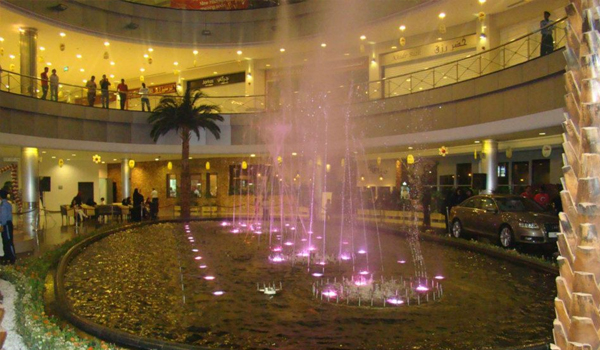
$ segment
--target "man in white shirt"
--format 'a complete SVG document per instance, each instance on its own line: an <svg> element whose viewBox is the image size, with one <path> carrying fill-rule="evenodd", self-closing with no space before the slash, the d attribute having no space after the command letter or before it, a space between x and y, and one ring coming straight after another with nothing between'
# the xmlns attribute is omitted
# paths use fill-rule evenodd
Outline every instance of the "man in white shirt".
<svg viewBox="0 0 600 350"><path fill-rule="evenodd" d="M59 78L56 73L56 69L52 69L52 74L49 78L50 84L50 97L52 101L58 101L58 96Z"/></svg>
<svg viewBox="0 0 600 350"><path fill-rule="evenodd" d="M151 197L152 201L151 203L150 214L152 219L156 219L158 215L159 205L158 193L156 189L154 187L151 192Z"/></svg>
<svg viewBox="0 0 600 350"><path fill-rule="evenodd" d="M139 93L141 96L142 107L142 111L145 111L145 108L146 106L149 112L151 111L150 104L148 96L149 94L149 90L146 86L145 83L142 83L142 88L140 88Z"/></svg>

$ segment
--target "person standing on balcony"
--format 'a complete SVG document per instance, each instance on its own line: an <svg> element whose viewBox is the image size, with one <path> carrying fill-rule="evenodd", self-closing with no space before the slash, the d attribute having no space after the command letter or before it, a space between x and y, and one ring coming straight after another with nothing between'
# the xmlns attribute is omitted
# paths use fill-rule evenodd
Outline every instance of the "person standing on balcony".
<svg viewBox="0 0 600 350"><path fill-rule="evenodd" d="M119 93L120 103L120 108L121 110L125 110L127 97L128 87L125 83L125 79L121 79L121 83L118 85L117 89Z"/></svg>
<svg viewBox="0 0 600 350"><path fill-rule="evenodd" d="M109 107L109 90L108 90L111 85L110 81L107 79L105 74L104 73L103 78L100 82L101 92L101 98L102 108L104 108L108 109Z"/></svg>
<svg viewBox="0 0 600 350"><path fill-rule="evenodd" d="M56 69L52 69L52 74L49 79L50 81L50 90L51 100L54 101L58 101L59 78L56 73Z"/></svg>
<svg viewBox="0 0 600 350"><path fill-rule="evenodd" d="M97 86L95 82L95 76L91 76L90 80L86 83L86 87L88 90L87 97L89 106L92 107L94 106L96 95L96 90Z"/></svg>
<svg viewBox="0 0 600 350"><path fill-rule="evenodd" d="M8 200L8 192L4 190L0 190L0 220L1 232L4 256L3 259L6 263L14 264L16 259L16 255L14 245L13 237L12 206Z"/></svg>
<svg viewBox="0 0 600 350"><path fill-rule="evenodd" d="M48 84L49 80L48 75L49 68L45 66L44 70L45 71L41 73L41 85L43 93L41 99L46 100L47 95L49 86Z"/></svg>
<svg viewBox="0 0 600 350"><path fill-rule="evenodd" d="M542 35L540 56L544 56L553 52L554 50L554 40L552 34L553 26L551 25L553 21L550 20L551 13L545 10L544 15L544 20L540 21L541 35Z"/></svg>
<svg viewBox="0 0 600 350"><path fill-rule="evenodd" d="M142 107L142 111L145 111L145 108L146 106L149 112L151 111L149 99L148 97L149 93L149 89L147 88L145 83L142 83L142 88L140 88L139 93L141 96Z"/></svg>

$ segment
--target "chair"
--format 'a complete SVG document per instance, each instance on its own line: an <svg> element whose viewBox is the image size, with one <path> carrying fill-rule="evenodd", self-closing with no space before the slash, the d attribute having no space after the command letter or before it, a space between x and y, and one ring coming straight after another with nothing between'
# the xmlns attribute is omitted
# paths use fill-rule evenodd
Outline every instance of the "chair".
<svg viewBox="0 0 600 350"><path fill-rule="evenodd" d="M98 219L104 222L107 221L107 218L111 217L113 212L112 210L112 206L106 205L98 205L96 208L95 212Z"/></svg>
<svg viewBox="0 0 600 350"><path fill-rule="evenodd" d="M122 214L121 207L118 205L112 205L111 208L111 215L112 217L118 219L116 220L122 221Z"/></svg>
<svg viewBox="0 0 600 350"><path fill-rule="evenodd" d="M62 205L60 206L61 220L61 226L64 226L64 221L66 217L67 220L67 224L70 224L68 215L67 214L67 207L66 205Z"/></svg>

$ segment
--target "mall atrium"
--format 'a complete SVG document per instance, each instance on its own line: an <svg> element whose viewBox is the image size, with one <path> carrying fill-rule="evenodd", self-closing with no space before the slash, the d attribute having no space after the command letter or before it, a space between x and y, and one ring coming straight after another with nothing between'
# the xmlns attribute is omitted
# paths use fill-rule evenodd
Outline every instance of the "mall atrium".
<svg viewBox="0 0 600 350"><path fill-rule="evenodd" d="M566 48L571 43L567 0L0 0L0 182L12 195L18 268L39 276L33 283L18 282L11 267L0 274L36 300L38 306L17 305L17 329L29 349L135 348L144 349L460 349L546 349L556 335L554 300L557 294L556 235L523 243L544 243L543 253L521 256L518 236L499 249L496 236L472 242L448 237L449 198L457 193L519 195L529 188L560 199L564 144ZM216 129L204 123L182 149L181 124L155 138L149 117L157 114L166 99L180 103L185 92L203 92L196 104L218 114ZM140 193L147 202L148 214L135 202ZM545 11L550 12L550 25L541 29ZM76 195L85 207L74 206Z"/></svg>

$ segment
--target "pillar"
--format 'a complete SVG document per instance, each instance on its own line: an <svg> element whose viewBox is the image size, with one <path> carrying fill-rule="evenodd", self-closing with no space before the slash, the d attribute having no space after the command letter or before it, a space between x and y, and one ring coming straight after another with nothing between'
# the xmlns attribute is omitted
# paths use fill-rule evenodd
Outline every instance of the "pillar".
<svg viewBox="0 0 600 350"><path fill-rule="evenodd" d="M128 158L122 158L121 169L122 191L121 201L123 199L131 196L131 180L130 178L131 176L129 164L129 160ZM119 201L121 200L116 200Z"/></svg>
<svg viewBox="0 0 600 350"><path fill-rule="evenodd" d="M29 238L34 238L39 226L39 184L38 149L29 147L22 148L21 167L22 199L23 225L24 231Z"/></svg>
<svg viewBox="0 0 600 350"><path fill-rule="evenodd" d="M20 73L23 75L33 77L37 77L37 28L20 28ZM35 96L37 95L37 80L33 79L21 78L21 93L26 95Z"/></svg>
<svg viewBox="0 0 600 350"><path fill-rule="evenodd" d="M486 188L485 193L491 194L496 190L498 181L497 173L498 161L498 141L490 139L483 140L483 146L482 153L485 157L482 157L482 169L486 174Z"/></svg>

